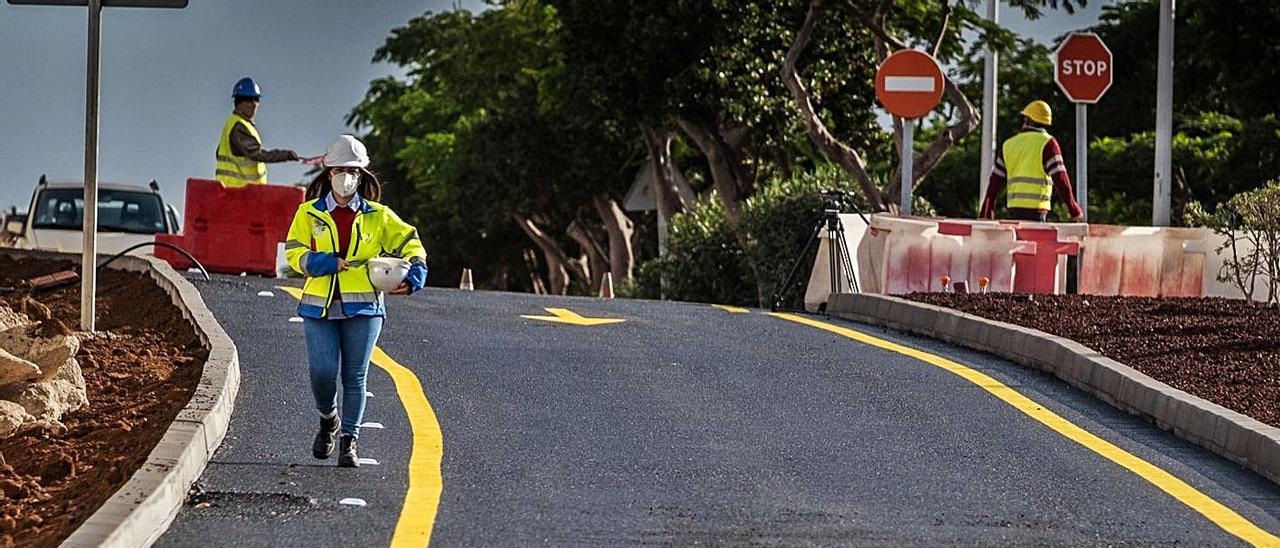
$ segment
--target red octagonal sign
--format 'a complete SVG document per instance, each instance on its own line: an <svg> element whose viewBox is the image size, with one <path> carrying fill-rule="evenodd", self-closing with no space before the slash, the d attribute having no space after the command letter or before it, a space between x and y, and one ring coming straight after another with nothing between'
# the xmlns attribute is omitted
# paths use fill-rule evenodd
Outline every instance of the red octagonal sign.
<svg viewBox="0 0 1280 548"><path fill-rule="evenodd" d="M1077 32L1068 36L1054 53L1055 81L1071 101L1079 103L1096 103L1112 84L1113 69L1111 52L1096 34Z"/></svg>

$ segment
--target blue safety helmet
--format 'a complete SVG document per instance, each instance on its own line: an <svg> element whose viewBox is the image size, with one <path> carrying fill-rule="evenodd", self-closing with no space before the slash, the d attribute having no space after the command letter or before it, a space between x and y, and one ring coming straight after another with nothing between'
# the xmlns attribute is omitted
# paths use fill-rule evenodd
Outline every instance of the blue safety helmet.
<svg viewBox="0 0 1280 548"><path fill-rule="evenodd" d="M239 80L235 85L233 89L232 97L243 97L257 99L261 97L261 92L259 86L250 78L246 77Z"/></svg>

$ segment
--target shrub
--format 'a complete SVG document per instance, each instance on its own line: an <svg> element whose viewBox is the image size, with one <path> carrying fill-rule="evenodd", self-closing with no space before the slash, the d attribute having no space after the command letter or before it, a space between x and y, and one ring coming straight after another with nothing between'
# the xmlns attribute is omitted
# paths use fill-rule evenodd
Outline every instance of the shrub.
<svg viewBox="0 0 1280 548"><path fill-rule="evenodd" d="M1277 303L1277 290L1280 285L1280 180L1274 180L1262 188L1238 194L1216 207L1211 215L1199 202L1187 205L1186 224L1208 227L1227 239L1216 251L1220 255L1229 252L1217 277L1220 282L1231 283L1241 290L1246 299L1253 300L1256 282L1262 282L1267 289L1266 302Z"/></svg>

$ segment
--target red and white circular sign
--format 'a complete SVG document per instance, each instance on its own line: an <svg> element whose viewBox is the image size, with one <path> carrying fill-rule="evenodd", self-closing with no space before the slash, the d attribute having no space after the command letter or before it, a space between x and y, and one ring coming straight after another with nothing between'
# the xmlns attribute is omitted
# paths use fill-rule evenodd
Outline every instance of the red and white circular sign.
<svg viewBox="0 0 1280 548"><path fill-rule="evenodd" d="M880 103L891 113L902 118L912 119L923 117L933 110L940 101L944 88L943 74L936 60L928 54L916 50L904 49L893 53L882 63L877 72L875 83L876 96Z"/></svg>
<svg viewBox="0 0 1280 548"><path fill-rule="evenodd" d="M1063 42L1054 53L1055 80L1063 92L1071 101L1079 103L1096 103L1112 84L1113 65L1111 52L1095 33L1072 33Z"/></svg>

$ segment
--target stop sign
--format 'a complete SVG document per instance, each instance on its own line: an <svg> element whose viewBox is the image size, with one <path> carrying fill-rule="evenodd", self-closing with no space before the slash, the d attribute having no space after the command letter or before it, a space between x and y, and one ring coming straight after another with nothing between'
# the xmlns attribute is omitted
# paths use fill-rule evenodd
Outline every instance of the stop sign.
<svg viewBox="0 0 1280 548"><path fill-rule="evenodd" d="M877 99L888 111L897 116L910 119L922 117L932 111L941 98L944 87L943 75L936 60L928 54L916 50L906 49L891 54L881 65L876 74L875 87Z"/></svg>
<svg viewBox="0 0 1280 548"><path fill-rule="evenodd" d="M1068 36L1054 53L1055 80L1063 92L1071 101L1079 103L1096 103L1112 84L1112 53L1095 33L1076 32Z"/></svg>

